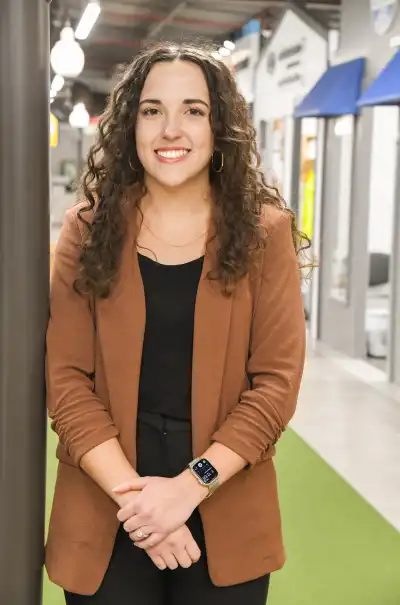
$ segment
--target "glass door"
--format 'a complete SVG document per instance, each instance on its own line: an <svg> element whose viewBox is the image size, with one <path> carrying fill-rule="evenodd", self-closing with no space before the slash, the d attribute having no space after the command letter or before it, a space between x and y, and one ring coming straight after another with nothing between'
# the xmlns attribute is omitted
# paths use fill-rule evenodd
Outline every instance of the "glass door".
<svg viewBox="0 0 400 605"><path fill-rule="evenodd" d="M391 263L393 244L396 165L396 144L397 140L399 112L397 107L375 107L373 111L373 130L371 156L368 245L369 265L370 266L366 302L365 326L366 340L365 354L368 361L375 366L387 372L391 328L392 324L391 309Z"/></svg>
<svg viewBox="0 0 400 605"><path fill-rule="evenodd" d="M299 200L298 207L298 221L299 229L304 233L312 240L314 235L314 223L316 179L317 146L318 120L315 118L307 118L302 120L301 125L300 150ZM313 299L311 282L303 281L303 295L305 312L307 320L311 319L312 297ZM308 254L313 255L313 251L311 249ZM308 268L304 270L308 273Z"/></svg>

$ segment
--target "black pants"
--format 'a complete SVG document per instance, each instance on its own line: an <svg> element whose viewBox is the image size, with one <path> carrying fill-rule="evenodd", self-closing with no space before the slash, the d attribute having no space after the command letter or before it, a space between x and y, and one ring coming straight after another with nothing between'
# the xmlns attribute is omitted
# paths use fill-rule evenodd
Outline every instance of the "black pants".
<svg viewBox="0 0 400 605"><path fill-rule="evenodd" d="M227 587L217 587L212 584L208 572L203 531L200 516L197 509L187 523L202 553L201 559L187 569L179 567L175 570L159 570L144 551L134 547L128 535L121 527L117 535L111 561L102 584L94 596L86 596L66 593L66 605L245 605L266 605L269 583L269 575L246 583ZM137 444L138 452L138 473L142 476L158 476L173 477L181 472L192 458L190 426L185 422L164 419L160 416L151 414L141 414L139 419Z"/></svg>

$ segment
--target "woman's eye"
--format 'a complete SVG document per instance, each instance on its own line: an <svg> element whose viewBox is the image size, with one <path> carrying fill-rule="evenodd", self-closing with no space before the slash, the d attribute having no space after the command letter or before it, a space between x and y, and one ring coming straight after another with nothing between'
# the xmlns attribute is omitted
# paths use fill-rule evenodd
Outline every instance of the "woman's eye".
<svg viewBox="0 0 400 605"><path fill-rule="evenodd" d="M190 108L189 111L190 115L203 116L205 115L204 111L198 108Z"/></svg>
<svg viewBox="0 0 400 605"><path fill-rule="evenodd" d="M154 116L158 114L159 112L159 110L158 109L153 107L152 109L151 107L143 110L143 115L148 116Z"/></svg>

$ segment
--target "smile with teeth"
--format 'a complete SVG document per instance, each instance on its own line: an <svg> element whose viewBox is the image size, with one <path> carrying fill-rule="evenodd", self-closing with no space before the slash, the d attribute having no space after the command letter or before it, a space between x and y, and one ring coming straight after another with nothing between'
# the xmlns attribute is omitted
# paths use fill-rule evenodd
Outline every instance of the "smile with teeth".
<svg viewBox="0 0 400 605"><path fill-rule="evenodd" d="M163 158L172 159L180 158L186 156L189 152L189 150L185 149L173 149L169 150L157 150L156 153Z"/></svg>

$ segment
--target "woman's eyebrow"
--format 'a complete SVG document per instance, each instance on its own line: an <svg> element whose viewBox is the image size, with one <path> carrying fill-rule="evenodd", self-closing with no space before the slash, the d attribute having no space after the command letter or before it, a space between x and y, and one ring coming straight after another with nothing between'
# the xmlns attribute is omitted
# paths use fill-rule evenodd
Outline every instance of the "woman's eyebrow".
<svg viewBox="0 0 400 605"><path fill-rule="evenodd" d="M209 107L208 103L201 99L197 99L193 98L194 99L184 99L182 103L185 105L200 104L201 104L209 108ZM148 98L144 98L140 103L140 105L147 103L150 104L161 105L162 101L158 99Z"/></svg>
<svg viewBox="0 0 400 605"><path fill-rule="evenodd" d="M160 100L156 99L153 99L147 98L140 101L140 105L147 103L152 104L160 105L162 104Z"/></svg>

